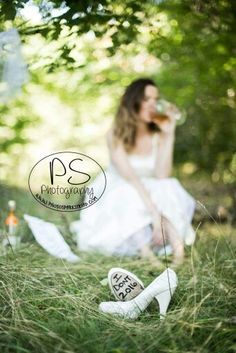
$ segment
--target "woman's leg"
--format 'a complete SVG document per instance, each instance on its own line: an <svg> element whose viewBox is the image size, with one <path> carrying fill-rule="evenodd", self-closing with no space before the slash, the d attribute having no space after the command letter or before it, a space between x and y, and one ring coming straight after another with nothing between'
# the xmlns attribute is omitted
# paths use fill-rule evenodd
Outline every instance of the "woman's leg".
<svg viewBox="0 0 236 353"><path fill-rule="evenodd" d="M162 235L165 239L165 243L169 242L173 250L173 254L174 256L172 264L175 265L179 265L183 263L184 257L184 243L173 224L166 218L162 216L162 229L164 234Z"/></svg>
<svg viewBox="0 0 236 353"><path fill-rule="evenodd" d="M158 267L163 267L163 263L159 260L152 250L150 246L150 245L146 244L148 245L144 245L140 251L140 253L141 257L146 259L150 260L151 264Z"/></svg>
<svg viewBox="0 0 236 353"><path fill-rule="evenodd" d="M171 246L173 250L173 259L172 264L173 266L177 266L183 263L184 257L184 243L180 236L179 235L176 229L173 225L166 217L162 216L162 234L160 234L162 242L162 243L159 244L162 246L166 245L169 243ZM152 249L150 244L147 244L142 247L140 254L141 252L141 257L145 258L149 258L154 265L158 266L163 266L163 263L158 260Z"/></svg>
<svg viewBox="0 0 236 353"><path fill-rule="evenodd" d="M152 243L152 230L151 223L143 228L138 232L136 233L140 236L139 240L137 236L136 240L140 241L138 242L140 243L142 239L146 239L146 241L144 242L142 242L142 244L140 247L140 254L142 258L148 259L151 263L153 265L158 267L162 267L163 265L157 258L153 251L151 247Z"/></svg>

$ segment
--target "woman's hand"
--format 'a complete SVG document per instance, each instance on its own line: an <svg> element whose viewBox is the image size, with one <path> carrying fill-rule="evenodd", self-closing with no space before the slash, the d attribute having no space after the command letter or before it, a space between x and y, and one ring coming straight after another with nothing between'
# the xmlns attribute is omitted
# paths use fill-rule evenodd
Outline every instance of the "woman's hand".
<svg viewBox="0 0 236 353"><path fill-rule="evenodd" d="M175 116L179 111L177 107L173 104L169 104L171 105L166 109L166 114L169 118L168 120L164 121L161 125L162 132L166 134L174 133L176 125L176 120Z"/></svg>
<svg viewBox="0 0 236 353"><path fill-rule="evenodd" d="M161 224L161 217L159 213L156 213L153 218L153 244L159 246L159 245L163 245L163 240Z"/></svg>

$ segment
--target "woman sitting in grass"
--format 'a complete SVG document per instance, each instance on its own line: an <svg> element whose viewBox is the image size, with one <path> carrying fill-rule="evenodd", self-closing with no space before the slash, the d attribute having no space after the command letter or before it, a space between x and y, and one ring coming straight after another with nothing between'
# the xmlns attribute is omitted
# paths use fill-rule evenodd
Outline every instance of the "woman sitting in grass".
<svg viewBox="0 0 236 353"><path fill-rule="evenodd" d="M184 244L192 244L195 238L195 233L191 225L195 207L195 199L184 189L176 178L171 177L172 170L176 120L175 115L178 110L173 104L165 112L165 119L156 115L156 105L159 99L159 90L152 79L141 78L131 83L126 89L121 99L115 119L107 134L107 143L110 155L110 164L106 170L107 186L105 193L96 205L82 211L80 220L71 224L71 230L76 232L78 245L81 250L88 251L99 251L109 255L138 255L149 258L157 263L155 252L161 254L161 248L168 243L173 255L173 264L181 264L184 257ZM98 175L94 182L97 189L103 181L102 176Z"/></svg>

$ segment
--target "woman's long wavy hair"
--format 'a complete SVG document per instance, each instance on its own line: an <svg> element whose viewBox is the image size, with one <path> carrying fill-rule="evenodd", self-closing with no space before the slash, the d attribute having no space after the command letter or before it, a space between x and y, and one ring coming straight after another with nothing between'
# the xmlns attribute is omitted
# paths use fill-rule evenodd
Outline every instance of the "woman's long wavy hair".
<svg viewBox="0 0 236 353"><path fill-rule="evenodd" d="M150 85L157 87L154 81L148 78L141 78L134 81L126 88L125 92L122 97L116 114L113 126L113 135L116 141L121 141L124 146L126 151L128 152L134 147L137 131L137 127L139 118L138 114L141 106L141 102L144 100L145 86ZM150 131L161 131L153 122L147 123L147 124Z"/></svg>

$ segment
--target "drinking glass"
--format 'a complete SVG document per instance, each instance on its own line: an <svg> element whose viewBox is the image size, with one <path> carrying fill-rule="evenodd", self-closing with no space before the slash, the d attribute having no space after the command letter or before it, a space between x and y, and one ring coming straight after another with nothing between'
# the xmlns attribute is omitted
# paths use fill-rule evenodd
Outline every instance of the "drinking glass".
<svg viewBox="0 0 236 353"><path fill-rule="evenodd" d="M157 102L156 106L157 114L158 116L158 112L162 117L163 115L162 120L164 120L164 115L167 119L168 117L168 115L166 113L170 107L171 107L172 103L164 99L159 99ZM175 119L178 120L180 119L182 115L181 111L177 108L172 112L172 113Z"/></svg>

